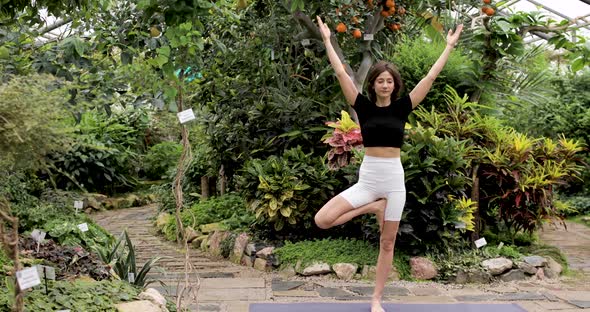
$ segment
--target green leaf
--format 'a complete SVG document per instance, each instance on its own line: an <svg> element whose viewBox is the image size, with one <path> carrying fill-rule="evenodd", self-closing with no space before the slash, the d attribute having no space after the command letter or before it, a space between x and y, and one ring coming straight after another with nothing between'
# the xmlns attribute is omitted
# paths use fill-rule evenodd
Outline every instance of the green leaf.
<svg viewBox="0 0 590 312"><path fill-rule="evenodd" d="M584 60L581 56L580 58L578 58L572 62L571 67L572 72L574 72L574 73L580 70L584 67Z"/></svg>

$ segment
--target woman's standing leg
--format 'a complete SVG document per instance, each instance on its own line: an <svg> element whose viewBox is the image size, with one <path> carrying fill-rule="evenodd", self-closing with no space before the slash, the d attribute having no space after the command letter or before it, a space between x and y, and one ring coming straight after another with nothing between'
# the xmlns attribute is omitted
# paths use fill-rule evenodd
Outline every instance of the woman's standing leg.
<svg viewBox="0 0 590 312"><path fill-rule="evenodd" d="M385 221L384 223L380 238L380 249L377 264L376 278L374 292L372 297L371 312L382 312L384 311L381 305L381 302L383 291L389 275L393 261L395 243L400 221Z"/></svg>

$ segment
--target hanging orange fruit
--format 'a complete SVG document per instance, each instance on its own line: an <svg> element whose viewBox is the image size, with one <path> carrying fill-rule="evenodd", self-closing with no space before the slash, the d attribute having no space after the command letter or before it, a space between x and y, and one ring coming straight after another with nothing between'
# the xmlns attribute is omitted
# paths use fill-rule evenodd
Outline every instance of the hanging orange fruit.
<svg viewBox="0 0 590 312"><path fill-rule="evenodd" d="M491 4L491 0L483 0L483 3L487 4Z"/></svg>
<svg viewBox="0 0 590 312"><path fill-rule="evenodd" d="M388 0L385 2L385 6L389 8L393 7L395 6L395 2L392 0Z"/></svg>
<svg viewBox="0 0 590 312"><path fill-rule="evenodd" d="M355 25L359 23L358 17L357 16L353 16L352 19L351 18L353 24L355 24Z"/></svg>
<svg viewBox="0 0 590 312"><path fill-rule="evenodd" d="M362 32L358 29L354 29L352 33L352 34L354 38L359 39L362 37Z"/></svg>
<svg viewBox="0 0 590 312"><path fill-rule="evenodd" d="M381 11L381 16L386 17L390 16L389 12L384 10Z"/></svg>
<svg viewBox="0 0 590 312"><path fill-rule="evenodd" d="M347 28L345 24L342 22L340 22L337 26L336 28L337 32L342 33L346 32Z"/></svg>

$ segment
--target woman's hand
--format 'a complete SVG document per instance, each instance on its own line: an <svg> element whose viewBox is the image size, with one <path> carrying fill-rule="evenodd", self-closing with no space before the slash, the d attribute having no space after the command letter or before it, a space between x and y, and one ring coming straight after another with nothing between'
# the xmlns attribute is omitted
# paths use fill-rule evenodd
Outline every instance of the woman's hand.
<svg viewBox="0 0 590 312"><path fill-rule="evenodd" d="M447 46L454 47L455 47L459 39L461 33L463 29L463 25L461 24L459 24L455 30L449 29L447 36Z"/></svg>
<svg viewBox="0 0 590 312"><path fill-rule="evenodd" d="M323 23L322 19L318 16L317 15L317 20L319 27L320 32L322 37L324 41L325 42L330 40L331 32L329 28L326 24Z"/></svg>

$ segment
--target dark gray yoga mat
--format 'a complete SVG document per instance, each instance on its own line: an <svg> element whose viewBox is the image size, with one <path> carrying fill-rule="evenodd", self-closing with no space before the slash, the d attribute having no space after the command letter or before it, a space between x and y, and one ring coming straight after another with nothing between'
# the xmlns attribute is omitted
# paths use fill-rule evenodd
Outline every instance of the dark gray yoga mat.
<svg viewBox="0 0 590 312"><path fill-rule="evenodd" d="M527 312L515 304L467 304L463 303L453 304L400 304L384 303L383 306L386 312L480 312ZM249 305L249 312L370 312L370 303L292 303L288 304L278 303L257 303Z"/></svg>

